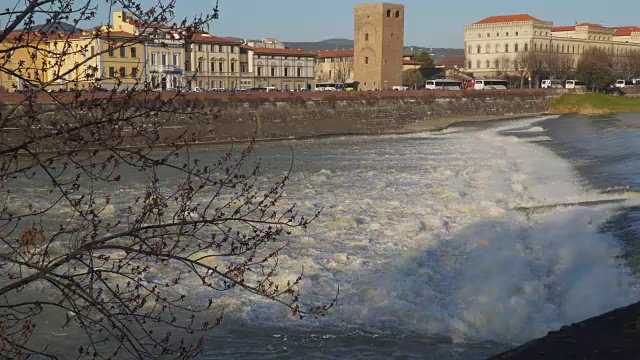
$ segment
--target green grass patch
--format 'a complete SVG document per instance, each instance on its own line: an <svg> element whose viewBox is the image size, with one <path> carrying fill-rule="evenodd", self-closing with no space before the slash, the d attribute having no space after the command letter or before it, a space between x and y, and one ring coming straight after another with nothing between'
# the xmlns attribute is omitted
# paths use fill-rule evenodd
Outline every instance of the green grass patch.
<svg viewBox="0 0 640 360"><path fill-rule="evenodd" d="M593 114L615 113L628 112L640 112L640 99L634 98L607 95L603 94L567 94L563 95L552 103L550 111L557 114L570 113Z"/></svg>

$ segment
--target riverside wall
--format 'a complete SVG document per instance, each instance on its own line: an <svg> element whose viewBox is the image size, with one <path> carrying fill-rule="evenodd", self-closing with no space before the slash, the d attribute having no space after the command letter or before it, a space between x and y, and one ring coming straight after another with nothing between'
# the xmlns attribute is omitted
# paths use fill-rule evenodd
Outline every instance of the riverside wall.
<svg viewBox="0 0 640 360"><path fill-rule="evenodd" d="M524 114L537 114L549 111L551 102L567 90L510 90L506 91L461 91L457 92L419 91L395 92L328 92L274 93L190 93L182 95L174 101L177 111L152 115L163 119L168 131L198 134L198 142L206 143L240 141L252 139L263 140L312 137L335 135L366 135L415 132L443 129L455 122L514 117ZM0 98L0 104L5 106L21 101L21 94L2 94ZM158 93L144 98L143 102L151 103L165 100L176 94ZM96 94L82 95L88 99L106 97L110 94ZM37 100L44 105L51 100L44 94ZM54 111L60 119L65 116L65 111ZM66 96L72 98L73 94L61 94L59 100ZM118 107L117 101L113 101L113 107Z"/></svg>
<svg viewBox="0 0 640 360"><path fill-rule="evenodd" d="M252 94L225 98L203 96L185 97L185 106L193 108L211 108L216 110L215 119L204 128L192 123L188 115L175 117L176 124L194 126L200 134L210 133L204 141L212 142L251 139L274 139L310 137L332 135L353 135L397 133L434 130L445 128L453 122L469 120L542 113L547 112L552 101L561 95L559 91L486 92L433 93L423 92L381 93L296 94L292 96L288 94Z"/></svg>

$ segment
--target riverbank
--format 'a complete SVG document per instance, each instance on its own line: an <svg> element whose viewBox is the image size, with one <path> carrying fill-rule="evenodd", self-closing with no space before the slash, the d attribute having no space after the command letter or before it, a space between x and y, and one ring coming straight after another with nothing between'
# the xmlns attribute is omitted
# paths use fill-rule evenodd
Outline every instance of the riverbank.
<svg viewBox="0 0 640 360"><path fill-rule="evenodd" d="M640 99L632 97L613 96L602 94L565 94L551 102L550 112L554 114L558 114L577 113L587 115L593 115L628 112L640 112Z"/></svg>

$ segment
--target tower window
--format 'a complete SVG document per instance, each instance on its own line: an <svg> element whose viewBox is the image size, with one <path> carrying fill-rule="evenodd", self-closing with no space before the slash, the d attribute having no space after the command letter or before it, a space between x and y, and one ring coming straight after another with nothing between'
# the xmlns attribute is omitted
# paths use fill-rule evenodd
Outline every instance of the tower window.
<svg viewBox="0 0 640 360"><path fill-rule="evenodd" d="M400 11L396 11L395 17L398 18L400 17Z"/></svg>
<svg viewBox="0 0 640 360"><path fill-rule="evenodd" d="M391 17L391 10L387 10L387 15L385 16L390 17Z"/></svg>
<svg viewBox="0 0 640 360"><path fill-rule="evenodd" d="M365 64L369 64L369 57L365 57Z"/></svg>
<svg viewBox="0 0 640 360"><path fill-rule="evenodd" d="M365 35L365 41L369 41L369 35L367 32Z"/></svg>

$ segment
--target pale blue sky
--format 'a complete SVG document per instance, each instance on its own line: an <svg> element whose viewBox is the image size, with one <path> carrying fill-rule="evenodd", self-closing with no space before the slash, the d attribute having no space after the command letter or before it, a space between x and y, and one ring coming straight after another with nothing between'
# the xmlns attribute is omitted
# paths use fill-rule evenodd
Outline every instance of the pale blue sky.
<svg viewBox="0 0 640 360"><path fill-rule="evenodd" d="M544 20L552 21L557 25L573 25L574 21L583 22L600 23L606 26L640 25L640 0L635 0L458 0L406 0L392 1L406 5L405 33L405 45L463 48L463 25L477 21L487 16L522 13L526 13ZM333 0L219 0L220 4L221 18L211 25L211 32L220 36L232 36L244 38L256 38L273 37L286 41L316 41L331 38L353 38L353 5L359 3L368 3L377 1ZM178 0L177 14L183 16L211 8L216 0ZM153 0L143 0L149 4Z"/></svg>

